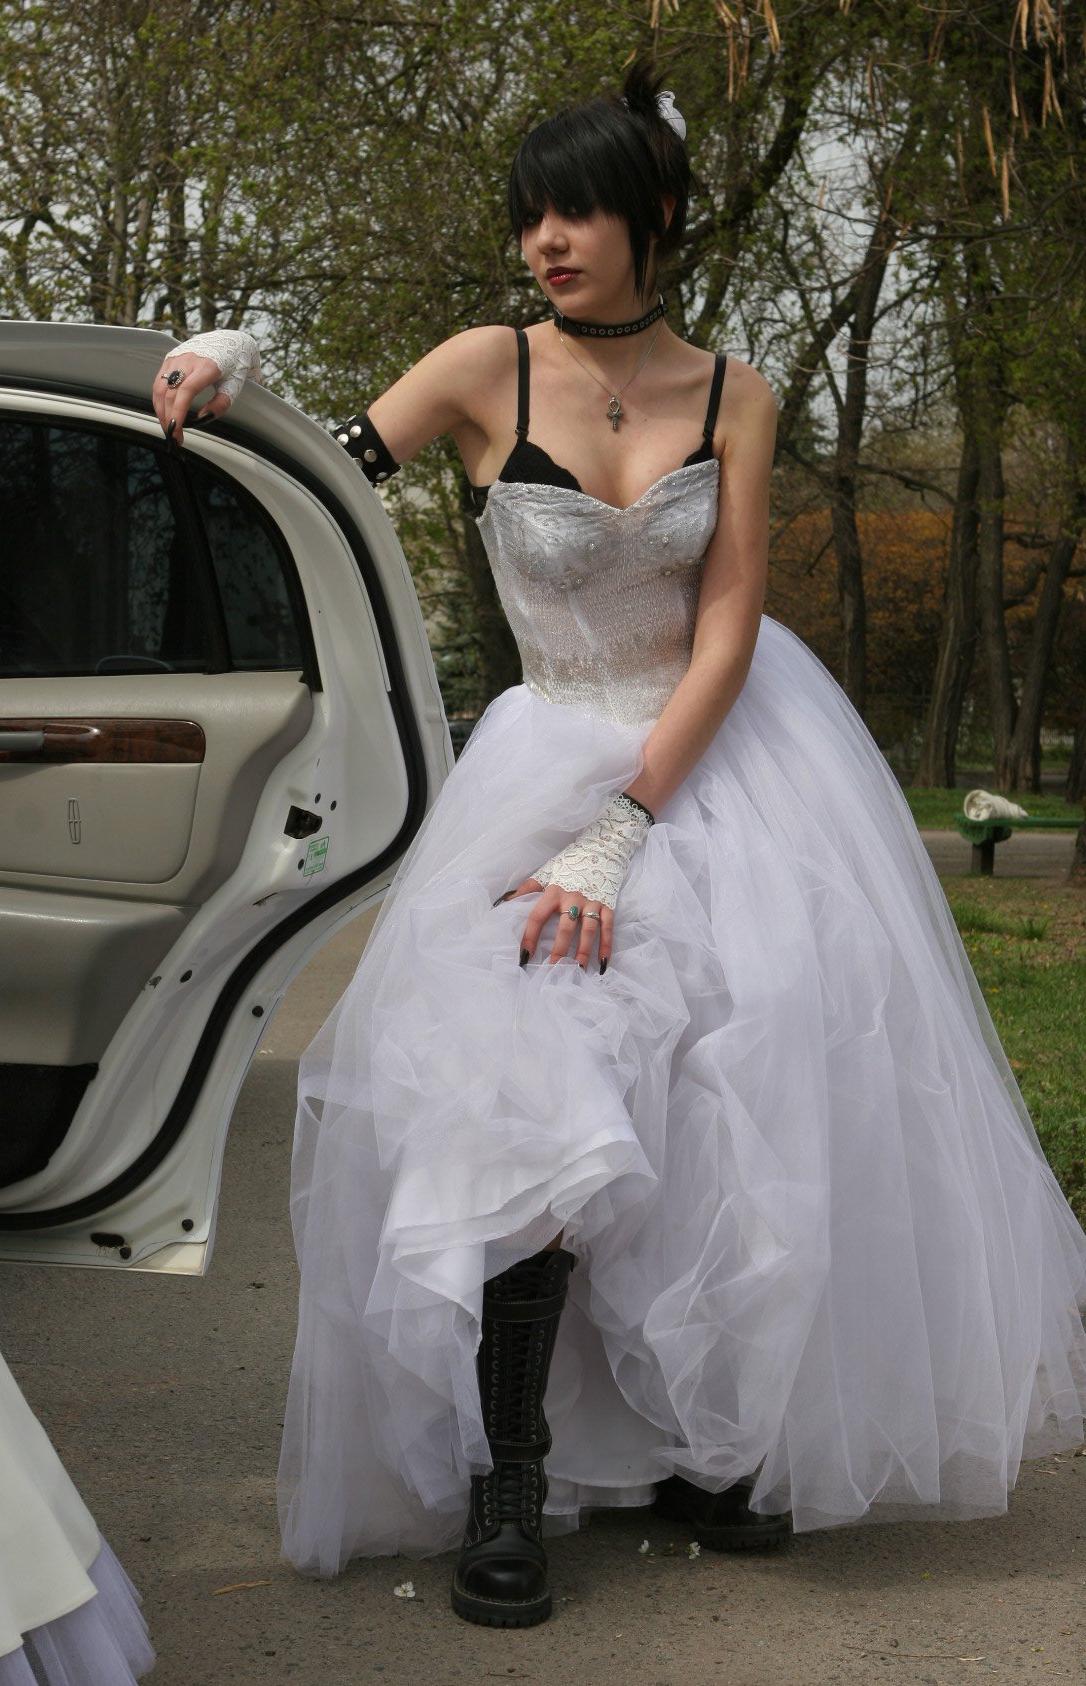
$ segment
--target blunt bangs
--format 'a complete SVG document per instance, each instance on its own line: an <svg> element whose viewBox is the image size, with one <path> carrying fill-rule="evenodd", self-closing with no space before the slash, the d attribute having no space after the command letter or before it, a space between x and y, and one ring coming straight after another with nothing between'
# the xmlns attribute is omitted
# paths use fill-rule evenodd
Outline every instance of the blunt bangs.
<svg viewBox="0 0 1086 1686"><path fill-rule="evenodd" d="M526 226L550 207L563 216L586 216L597 210L625 219L629 230L637 293L645 296L650 236L656 235L658 257L678 246L685 223L687 182L666 180L640 120L633 118L619 100L599 97L560 110L525 136L515 154L508 184L508 216L513 235L519 241ZM665 193L675 194L676 203L670 226L665 224L661 200Z"/></svg>

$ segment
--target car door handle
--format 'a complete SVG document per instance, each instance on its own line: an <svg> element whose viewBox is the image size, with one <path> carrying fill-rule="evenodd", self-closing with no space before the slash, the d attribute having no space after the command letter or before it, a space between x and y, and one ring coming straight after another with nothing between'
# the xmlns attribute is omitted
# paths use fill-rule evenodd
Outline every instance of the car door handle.
<svg viewBox="0 0 1086 1686"><path fill-rule="evenodd" d="M45 734L43 729L17 729L13 730L0 730L0 750L33 752L44 748Z"/></svg>
<svg viewBox="0 0 1086 1686"><path fill-rule="evenodd" d="M320 829L323 822L322 816L293 804L289 808L287 820L283 830L285 834L297 839L306 838Z"/></svg>
<svg viewBox="0 0 1086 1686"><path fill-rule="evenodd" d="M50 759L63 760L64 756L57 751L75 751L101 741L101 730L95 726L65 725L61 730L56 727L34 728L0 727L0 751L28 754L47 753Z"/></svg>
<svg viewBox="0 0 1086 1686"><path fill-rule="evenodd" d="M140 765L165 763L192 764L204 760L205 742L203 730L196 722L165 717L106 716L100 719L0 715L0 757L10 757L6 764L122 763Z"/></svg>

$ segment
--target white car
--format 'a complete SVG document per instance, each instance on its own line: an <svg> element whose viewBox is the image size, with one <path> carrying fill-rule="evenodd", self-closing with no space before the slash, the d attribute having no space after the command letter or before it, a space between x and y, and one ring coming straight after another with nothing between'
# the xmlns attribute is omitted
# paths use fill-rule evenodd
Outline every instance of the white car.
<svg viewBox="0 0 1086 1686"><path fill-rule="evenodd" d="M290 981L336 930L381 896L453 764L452 744L416 594L395 530L360 468L315 420L251 382L223 420L187 428L181 449L167 444L148 400L153 375L174 341L157 331L77 324L0 322L0 1258L202 1274L210 1261L223 1150L233 1107L253 1055Z"/></svg>

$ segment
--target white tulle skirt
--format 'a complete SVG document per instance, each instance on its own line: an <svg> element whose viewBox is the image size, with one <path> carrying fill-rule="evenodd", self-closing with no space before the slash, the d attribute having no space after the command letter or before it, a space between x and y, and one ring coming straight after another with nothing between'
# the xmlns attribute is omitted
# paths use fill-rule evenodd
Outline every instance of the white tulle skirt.
<svg viewBox="0 0 1086 1686"><path fill-rule="evenodd" d="M713 1491L756 1472L752 1509L792 1512L795 1531L862 1522L980 1517L1005 1512L1021 1459L1079 1445L1086 1430L1086 1238L1048 1165L907 803L875 742L832 675L795 634L765 615L745 686L699 763L657 817L620 891L609 970L548 961L554 921L524 970L517 957L531 895L494 905L636 777L651 721L626 727L514 685L489 704L400 868L352 981L301 1060L291 1206L301 1272L299 1323L278 1477L284 1555L306 1573L335 1574L352 1555L437 1553L460 1542L470 1474L490 1468L474 1373L484 1279L545 1245L561 1227L577 1259L550 1377L547 1531L573 1529L586 1506L644 1504L672 1470Z"/></svg>
<svg viewBox="0 0 1086 1686"><path fill-rule="evenodd" d="M152 1668L155 1658L138 1593L117 1556L98 1530L92 1515L0 1355L0 1686L131 1686Z"/></svg>
<svg viewBox="0 0 1086 1686"><path fill-rule="evenodd" d="M20 1647L0 1657L0 1686L131 1686L151 1670L156 1660L140 1605L140 1595L110 1545L100 1537L100 1550L87 1572L94 1590L92 1596L80 1606L29 1631Z"/></svg>

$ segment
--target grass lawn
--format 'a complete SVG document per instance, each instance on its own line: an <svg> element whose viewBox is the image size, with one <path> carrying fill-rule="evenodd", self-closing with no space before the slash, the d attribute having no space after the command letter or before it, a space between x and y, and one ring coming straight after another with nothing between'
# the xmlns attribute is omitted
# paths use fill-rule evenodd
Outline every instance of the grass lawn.
<svg viewBox="0 0 1086 1686"><path fill-rule="evenodd" d="M945 877L941 880L962 939L1047 1156L1078 1218L1086 1224L1086 889L1033 879Z"/></svg>
<svg viewBox="0 0 1086 1686"><path fill-rule="evenodd" d="M910 805L916 825L922 829L954 829L954 815L962 811L962 800L967 791L924 787L905 787L903 792ZM1012 792L1009 798L1024 808L1031 818L1064 818L1081 825L1084 816L1082 803L1070 805L1063 801L1059 795L1051 793ZM979 788L988 788L982 781L978 781Z"/></svg>

